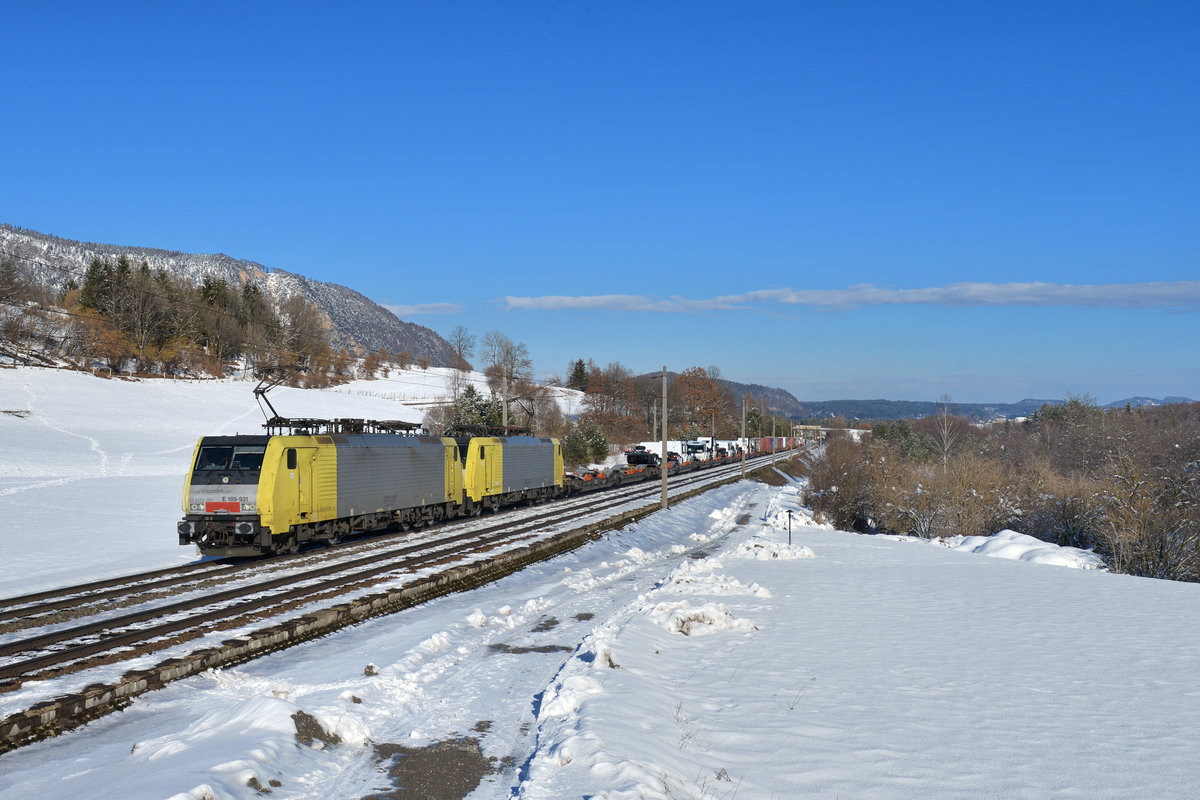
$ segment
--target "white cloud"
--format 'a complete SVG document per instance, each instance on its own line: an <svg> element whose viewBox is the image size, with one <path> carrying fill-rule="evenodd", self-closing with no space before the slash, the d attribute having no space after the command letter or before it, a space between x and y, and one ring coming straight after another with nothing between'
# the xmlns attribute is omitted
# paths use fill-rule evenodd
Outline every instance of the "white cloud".
<svg viewBox="0 0 1200 800"><path fill-rule="evenodd" d="M461 310L461 305L453 303L429 303L427 304L405 305L395 304L382 306L401 318L418 315L439 314L458 314Z"/></svg>
<svg viewBox="0 0 1200 800"><path fill-rule="evenodd" d="M834 290L797 290L789 288L762 290L707 299L691 299L674 296L665 299L638 295L507 297L503 300L506 310L610 310L679 313L756 308L774 304L794 305L832 310L845 310L866 306L895 305L934 305L956 307L1004 306L1073 307L1117 309L1143 309L1200 310L1200 280L1096 285L1057 284L1042 282L1004 283L959 282L942 287L903 289L865 284Z"/></svg>
<svg viewBox="0 0 1200 800"><path fill-rule="evenodd" d="M560 296L520 297L506 296L503 300L506 310L606 310L681 313L730 308L734 307L718 298L713 300L691 300L675 296L657 299L639 295L596 295L592 296Z"/></svg>

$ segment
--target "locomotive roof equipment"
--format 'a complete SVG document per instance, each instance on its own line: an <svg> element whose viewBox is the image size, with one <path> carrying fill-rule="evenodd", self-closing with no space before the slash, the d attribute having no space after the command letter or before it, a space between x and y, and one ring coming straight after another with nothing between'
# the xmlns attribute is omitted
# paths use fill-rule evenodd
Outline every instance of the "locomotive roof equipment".
<svg viewBox="0 0 1200 800"><path fill-rule="evenodd" d="M321 435L377 433L391 433L403 435L415 435L422 430L420 424L397 420L370 420L358 418L289 418L280 416L266 395L271 389L282 384L286 375L277 370L268 369L266 373L276 372L274 377L262 377L253 392L266 419L263 425L271 435ZM270 415L262 406L263 402L270 410Z"/></svg>

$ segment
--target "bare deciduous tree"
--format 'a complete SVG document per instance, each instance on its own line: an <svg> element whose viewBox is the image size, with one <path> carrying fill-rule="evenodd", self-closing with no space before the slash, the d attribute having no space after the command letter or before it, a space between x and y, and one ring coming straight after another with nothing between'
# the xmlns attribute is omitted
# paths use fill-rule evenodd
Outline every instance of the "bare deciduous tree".
<svg viewBox="0 0 1200 800"><path fill-rule="evenodd" d="M447 340L453 354L453 372L451 376L451 387L452 397L456 401L459 396L466 379L466 373L472 369L468 359L473 358L476 338L464 326L458 325L451 332Z"/></svg>
<svg viewBox="0 0 1200 800"><path fill-rule="evenodd" d="M476 339L465 326L458 325L450 333L447 341L454 356L454 368L461 371L468 371L472 368L469 360L473 357Z"/></svg>
<svg viewBox="0 0 1200 800"><path fill-rule="evenodd" d="M518 380L530 378L532 371L532 362L525 344L515 342L506 335L498 331L488 331L482 341L482 355L488 365L485 371L489 386L493 392L501 395L506 423L508 412L508 400L511 390Z"/></svg>
<svg viewBox="0 0 1200 800"><path fill-rule="evenodd" d="M951 398L948 394L943 394L938 398L939 410L935 427L935 436L941 455L943 473L945 473L949 459L959 438L959 434L955 421L950 412Z"/></svg>

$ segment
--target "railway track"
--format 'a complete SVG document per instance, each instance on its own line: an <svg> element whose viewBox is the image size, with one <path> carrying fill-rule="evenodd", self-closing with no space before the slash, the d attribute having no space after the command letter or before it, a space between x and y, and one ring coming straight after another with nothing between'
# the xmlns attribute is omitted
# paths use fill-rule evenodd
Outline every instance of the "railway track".
<svg viewBox="0 0 1200 800"><path fill-rule="evenodd" d="M447 583L441 576L466 570L479 577L490 573L487 563L504 560L504 555L542 548L541 555L513 560L517 567L549 555L544 542L570 528L601 527L623 508L626 520L631 509L653 510L646 502L661 493L657 480L570 498L501 515L462 519L430 528L349 541L340 546L242 563L202 562L0 600L0 697L29 683L68 675L75 686L101 667L112 667L153 654L178 662L189 653L215 649L250 630L318 613L331 603L367 605L383 594L406 593L424 581ZM671 478L671 494L677 498L738 477L741 467L738 463ZM0 752L27 738L39 723L23 724L11 714L0 729ZM54 725L69 727L88 715L81 711L78 720L50 715ZM473 584L508 573L500 571ZM353 621L367 616L356 611Z"/></svg>
<svg viewBox="0 0 1200 800"><path fill-rule="evenodd" d="M430 528L385 532L370 532L348 539L332 550L317 544L303 552L262 558L203 561L0 599L0 654L9 635L25 629L50 625L97 614L96 607L105 603L109 611L180 593L190 585L212 585L232 582L244 577L294 568L295 564L357 552L387 549L399 538L408 544L435 539L446 531L481 524L478 518L455 519ZM554 510L597 508L595 498L600 495L589 493L559 501ZM605 495L624 498L637 497L648 491L644 482L612 490ZM518 520L529 516L529 512L518 509L506 513L506 519ZM672 486L685 486L684 476L673 479Z"/></svg>

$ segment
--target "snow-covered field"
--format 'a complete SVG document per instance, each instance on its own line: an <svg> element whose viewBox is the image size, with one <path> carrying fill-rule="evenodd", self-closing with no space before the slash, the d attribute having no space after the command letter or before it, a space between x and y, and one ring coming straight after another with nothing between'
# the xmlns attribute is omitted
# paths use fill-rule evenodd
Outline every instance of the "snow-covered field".
<svg viewBox="0 0 1200 800"><path fill-rule="evenodd" d="M244 665L173 684L77 731L0 756L0 798L110 798L283 798L438 797L515 798L1130 798L1193 797L1200 782L1200 643L1195 632L1200 587L1109 574L1089 554L1052 548L1011 531L934 546L907 538L859 536L814 525L798 504L798 489L741 482L676 505L576 551L473 592L452 596ZM0 370L0 499L1 595L192 559L174 540L182 472L197 435L258 430L261 418L246 383L124 382L39 370ZM368 393L378 382L363 382L348 392L276 391L271 398L283 414L404 418L404 406ZM400 793L406 765L421 764L433 753L441 794ZM789 546L786 511L794 512Z"/></svg>

